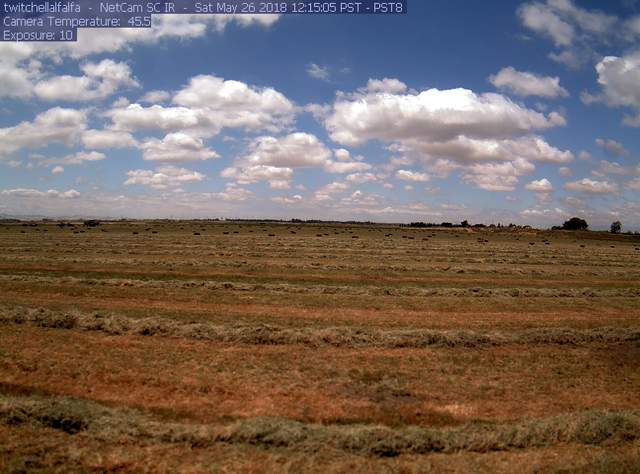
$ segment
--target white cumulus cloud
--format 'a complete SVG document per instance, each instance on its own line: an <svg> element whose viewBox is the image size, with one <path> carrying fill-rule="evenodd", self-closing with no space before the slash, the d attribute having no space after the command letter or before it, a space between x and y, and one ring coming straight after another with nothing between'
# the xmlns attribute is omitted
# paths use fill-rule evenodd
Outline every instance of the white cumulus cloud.
<svg viewBox="0 0 640 474"><path fill-rule="evenodd" d="M496 75L490 76L489 81L497 88L523 97L534 96L552 99L560 97L567 97L569 94L567 90L561 86L559 77L550 77L538 75L530 72L523 72L515 70L513 67L502 68Z"/></svg>
<svg viewBox="0 0 640 474"><path fill-rule="evenodd" d="M615 183L611 183L607 181L601 181L585 178L578 181L566 183L564 187L569 190L590 194L610 194L618 192L618 187Z"/></svg>
<svg viewBox="0 0 640 474"><path fill-rule="evenodd" d="M216 152L204 146L202 139L196 138L185 133L176 132L168 134L161 140L156 138L148 139L140 143L139 147L142 151L142 156L145 161L152 161L168 163L183 163L213 159L220 157Z"/></svg>
<svg viewBox="0 0 640 474"><path fill-rule="evenodd" d="M177 187L189 183L202 181L206 176L201 173L183 168L171 166L164 166L154 170L145 170L141 169L133 170L127 172L128 179L123 183L126 185L143 185L151 187L155 189L165 189L171 187Z"/></svg>
<svg viewBox="0 0 640 474"><path fill-rule="evenodd" d="M537 193L549 193L553 191L553 185L548 179L544 178L543 179L531 181L526 185L526 189L533 191Z"/></svg>
<svg viewBox="0 0 640 474"><path fill-rule="evenodd" d="M396 179L408 181L421 182L427 182L432 178L428 174L424 173L417 172L409 170L398 170L395 175Z"/></svg>

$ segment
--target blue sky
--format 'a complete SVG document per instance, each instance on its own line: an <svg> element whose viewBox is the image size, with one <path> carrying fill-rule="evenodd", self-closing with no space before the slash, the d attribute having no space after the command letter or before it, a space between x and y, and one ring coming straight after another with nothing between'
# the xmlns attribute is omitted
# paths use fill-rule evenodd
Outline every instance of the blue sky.
<svg viewBox="0 0 640 474"><path fill-rule="evenodd" d="M640 46L640 6L631 1L410 1L407 16L156 16L152 30L80 30L77 44L0 43L0 215L131 217L241 217L355 219L385 221L433 221L512 222L542 226L556 225L575 214L586 218L595 227L607 228L612 220L621 220L626 229L640 229Z"/></svg>

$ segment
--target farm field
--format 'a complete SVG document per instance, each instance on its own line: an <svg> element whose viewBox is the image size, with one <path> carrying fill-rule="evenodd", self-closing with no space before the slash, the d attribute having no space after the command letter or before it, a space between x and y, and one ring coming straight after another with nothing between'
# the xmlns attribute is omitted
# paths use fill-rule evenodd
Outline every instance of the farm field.
<svg viewBox="0 0 640 474"><path fill-rule="evenodd" d="M640 240L637 236L502 229L418 229L382 226L238 223L205 221L118 221L91 228L78 224L60 227L56 222L0 223L0 472L411 472L640 472Z"/></svg>

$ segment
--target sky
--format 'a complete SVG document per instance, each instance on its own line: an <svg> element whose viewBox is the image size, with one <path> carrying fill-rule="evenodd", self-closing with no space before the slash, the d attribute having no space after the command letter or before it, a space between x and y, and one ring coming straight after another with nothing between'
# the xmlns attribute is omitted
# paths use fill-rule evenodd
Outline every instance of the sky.
<svg viewBox="0 0 640 474"><path fill-rule="evenodd" d="M0 43L0 216L147 218L289 218L394 222L428 222L515 223L550 228L575 215L586 219L593 228L608 228L612 221L621 220L624 230L640 230L640 3L633 0L590 1L554 0L538 1L408 0L409 14L392 16L360 15L155 16L152 29L79 30L77 43Z"/></svg>

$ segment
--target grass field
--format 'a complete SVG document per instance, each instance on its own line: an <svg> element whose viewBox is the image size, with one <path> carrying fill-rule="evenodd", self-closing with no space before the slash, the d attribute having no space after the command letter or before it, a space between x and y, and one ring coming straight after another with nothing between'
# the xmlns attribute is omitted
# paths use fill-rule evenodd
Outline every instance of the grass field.
<svg viewBox="0 0 640 474"><path fill-rule="evenodd" d="M374 226L258 224L247 223L138 221L105 223L98 227L58 227L56 223L0 224L0 472L426 472L640 472L640 238L632 236L523 230L419 229Z"/></svg>

